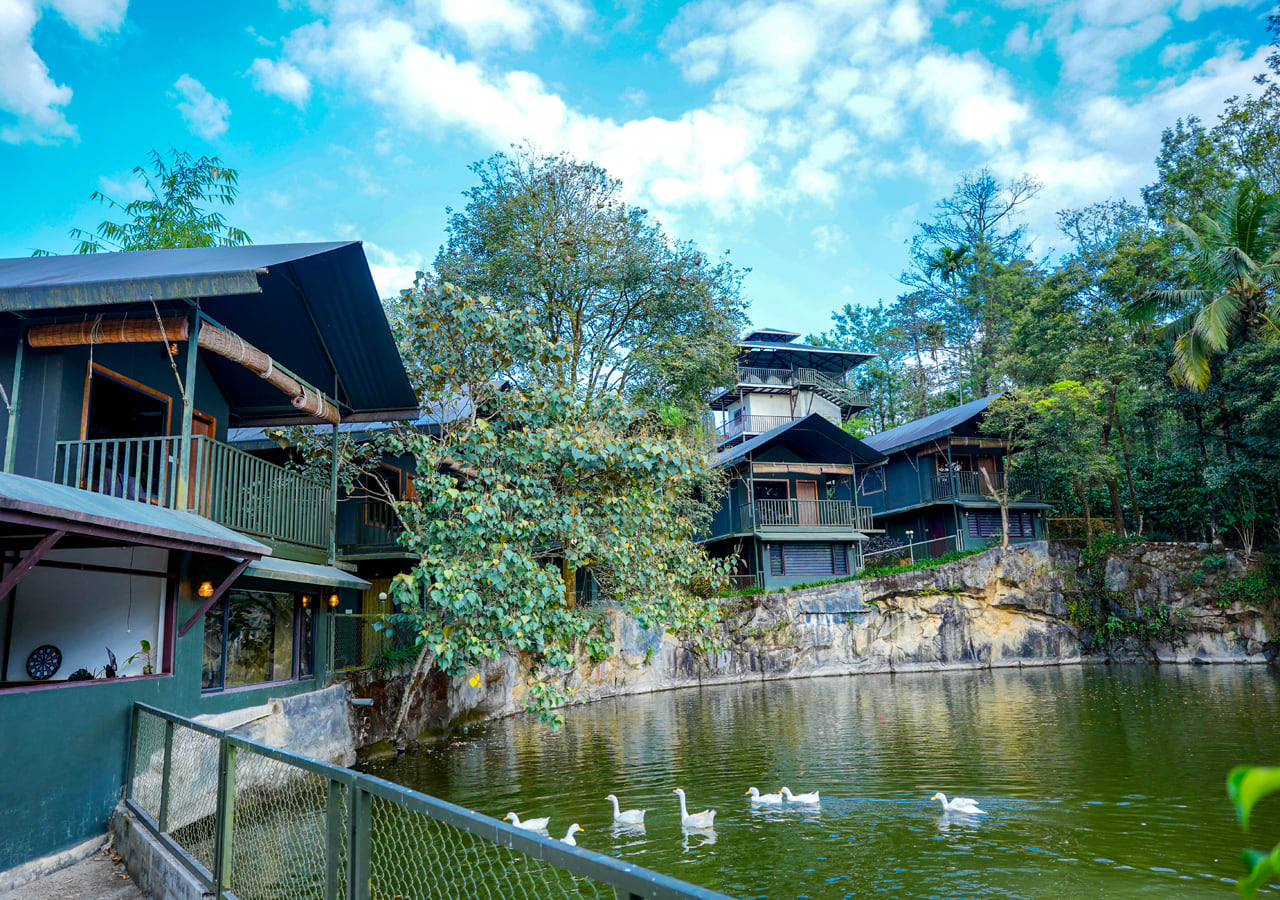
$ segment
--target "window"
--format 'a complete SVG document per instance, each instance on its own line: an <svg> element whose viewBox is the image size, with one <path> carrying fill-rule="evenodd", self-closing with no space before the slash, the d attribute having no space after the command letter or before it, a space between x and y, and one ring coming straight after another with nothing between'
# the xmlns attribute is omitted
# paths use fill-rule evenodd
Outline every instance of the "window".
<svg viewBox="0 0 1280 900"><path fill-rule="evenodd" d="M849 571L846 545L816 542L811 543L769 544L769 574L776 576L831 575L847 575Z"/></svg>
<svg viewBox="0 0 1280 900"><path fill-rule="evenodd" d="M1000 512L998 510L989 512L970 512L966 514L968 536L977 538L1000 537L1002 532ZM1011 511L1009 515L1009 528L1011 537L1035 537L1033 513L1022 511Z"/></svg>
<svg viewBox="0 0 1280 900"><path fill-rule="evenodd" d="M786 500L790 498L789 482L785 480L755 479L753 488L755 500Z"/></svg>
<svg viewBox="0 0 1280 900"><path fill-rule="evenodd" d="M885 488L885 471L884 467L878 467L864 472L861 479L861 487L860 492L863 496L882 492Z"/></svg>
<svg viewBox="0 0 1280 900"><path fill-rule="evenodd" d="M207 612L205 618L202 689L206 691L309 677L314 674L314 626L311 609L302 607L299 596L288 593L240 590L230 592L216 605Z"/></svg>

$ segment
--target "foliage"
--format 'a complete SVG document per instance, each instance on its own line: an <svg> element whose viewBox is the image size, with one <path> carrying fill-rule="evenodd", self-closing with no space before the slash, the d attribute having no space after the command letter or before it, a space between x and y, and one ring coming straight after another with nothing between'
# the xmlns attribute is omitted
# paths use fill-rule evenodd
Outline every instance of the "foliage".
<svg viewBox="0 0 1280 900"><path fill-rule="evenodd" d="M376 440L381 451L416 459L416 500L393 502L405 530L400 542L418 559L413 572L397 577L390 591L396 606L385 627L412 626L439 669L454 676L505 653L523 654L535 669L555 669L607 657L612 633L599 611L578 607L575 589L578 573L589 569L604 596L631 612L644 628L660 627L687 636L702 650L714 650L715 604L704 597L726 585L728 561L711 561L693 541L710 516L699 496L717 496L719 477L708 470L707 449L696 431L671 425L614 397L590 400L557 378L570 349L549 339L532 313L510 310L447 285L440 289L423 279L396 302L395 321L403 353L410 362L426 405L466 396L470 402L438 430L390 429Z"/></svg>
<svg viewBox="0 0 1280 900"><path fill-rule="evenodd" d="M1237 766L1227 776L1227 793L1240 818L1242 829L1247 830L1251 813L1256 804L1267 797L1280 791L1280 768ZM1280 842L1270 852L1245 849L1243 855L1247 874L1237 881L1238 890L1242 897L1251 898L1280 875Z"/></svg>
<svg viewBox="0 0 1280 900"><path fill-rule="evenodd" d="M123 203L96 189L89 198L124 216L120 221L103 220L93 231L71 228L70 237L77 242L74 252L82 254L111 251L243 245L251 242L247 232L228 224L221 213L207 208L213 205L233 206L238 195L238 172L223 165L218 157L202 156L196 159L188 152L171 149L167 157L154 149L150 155L150 169L141 165L135 166L132 173L142 182L148 196ZM47 251L36 251L35 255L49 255Z"/></svg>
<svg viewBox="0 0 1280 900"><path fill-rule="evenodd" d="M462 211L449 210L447 241L434 262L439 278L471 293L491 297L497 312L529 317L562 352L541 367L539 375L562 390L573 389L588 403L616 394L654 409L664 403L696 414L710 389L729 383L736 363L737 335L744 323L741 283L744 273L724 258L714 261L692 243L672 240L646 211L623 202L621 184L598 166L563 155L542 155L527 147L519 147L471 166L479 182L465 193L468 202Z"/></svg>
<svg viewBox="0 0 1280 900"><path fill-rule="evenodd" d="M1217 588L1215 600L1217 605L1224 608L1236 604L1255 606L1273 606L1280 601L1280 580L1273 565L1239 577L1224 580Z"/></svg>
<svg viewBox="0 0 1280 900"><path fill-rule="evenodd" d="M908 560L899 565L889 566L871 566L864 569L856 576L848 580L861 580L899 574L914 571L927 570L985 552L989 548L976 548L962 551L953 551L935 558L921 559L913 561Z"/></svg>

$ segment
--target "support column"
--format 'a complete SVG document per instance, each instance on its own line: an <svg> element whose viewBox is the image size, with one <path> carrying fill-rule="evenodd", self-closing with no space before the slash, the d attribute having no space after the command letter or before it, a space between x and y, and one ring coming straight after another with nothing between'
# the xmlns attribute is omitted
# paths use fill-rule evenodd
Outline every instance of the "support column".
<svg viewBox="0 0 1280 900"><path fill-rule="evenodd" d="M26 341L26 329L23 325L19 330L18 340L15 352L14 370L10 401L11 410L9 416L4 450L3 469L4 473L13 473L15 469L17 441L21 403L21 392L25 345Z"/></svg>
<svg viewBox="0 0 1280 900"><path fill-rule="evenodd" d="M185 510L190 506L189 497L191 490L189 472L192 455L191 446L194 397L198 360L198 333L200 326L199 312L192 314L189 329L186 352L179 454L179 469L177 474L176 509Z"/></svg>
<svg viewBox="0 0 1280 900"><path fill-rule="evenodd" d="M336 527L338 492L339 450L339 427L336 423L332 426L331 449L329 513L329 526L328 559L331 566L336 560Z"/></svg>

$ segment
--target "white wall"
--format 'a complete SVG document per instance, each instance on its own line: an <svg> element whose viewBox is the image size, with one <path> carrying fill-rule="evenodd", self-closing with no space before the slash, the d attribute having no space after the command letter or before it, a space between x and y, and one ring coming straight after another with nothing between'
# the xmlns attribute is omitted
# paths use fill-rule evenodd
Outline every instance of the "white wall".
<svg viewBox="0 0 1280 900"><path fill-rule="evenodd" d="M25 663L30 652L44 643L59 647L64 661L51 680L63 680L77 669L99 670L108 662L106 647L116 653L120 675L141 675L142 657L127 665L124 660L139 650L141 639L151 642L155 667L160 670L165 588L165 579L109 573L50 568L37 565L7 599L15 604L9 664L4 681L29 681ZM140 547L135 549L110 548L51 551L47 559L163 572L167 567L167 550Z"/></svg>
<svg viewBox="0 0 1280 900"><path fill-rule="evenodd" d="M773 416L782 416L791 417L791 402L788 394L773 394L751 393L745 396L747 410L750 415Z"/></svg>

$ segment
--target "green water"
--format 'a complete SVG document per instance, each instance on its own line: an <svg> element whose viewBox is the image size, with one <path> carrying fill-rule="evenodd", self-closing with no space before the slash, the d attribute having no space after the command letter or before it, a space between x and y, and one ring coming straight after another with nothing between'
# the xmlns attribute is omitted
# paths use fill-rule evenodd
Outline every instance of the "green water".
<svg viewBox="0 0 1280 900"><path fill-rule="evenodd" d="M575 820L585 828L580 845L743 898L847 898L887 892L916 897L1231 897L1243 840L1223 791L1224 775L1234 762L1280 763L1280 677L1270 668L1132 666L862 676L713 687L631 697L569 709L558 732L523 716L471 728L447 745L368 767L376 774L488 814L550 815L556 838ZM821 790L820 809L753 809L744 794L749 785L773 792L785 783L795 791ZM715 835L681 832L673 787L685 787L692 809L717 809ZM990 814L978 820L945 816L929 797L936 791L975 797ZM605 796L612 791L629 807L649 808L644 834L614 830ZM1280 802L1258 813L1253 834L1280 841Z"/></svg>

